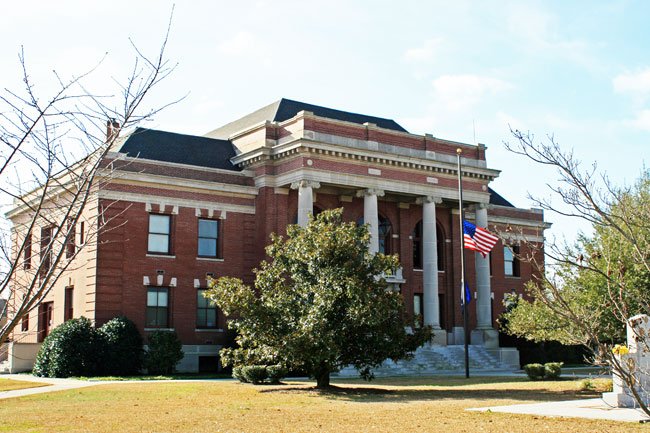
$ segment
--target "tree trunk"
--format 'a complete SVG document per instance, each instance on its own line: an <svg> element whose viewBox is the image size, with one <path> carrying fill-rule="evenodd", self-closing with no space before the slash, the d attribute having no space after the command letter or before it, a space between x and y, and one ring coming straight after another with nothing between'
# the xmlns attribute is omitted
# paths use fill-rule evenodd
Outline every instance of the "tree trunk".
<svg viewBox="0 0 650 433"><path fill-rule="evenodd" d="M330 371L328 370L320 370L316 376L317 384L316 388L319 389L325 389L330 387Z"/></svg>

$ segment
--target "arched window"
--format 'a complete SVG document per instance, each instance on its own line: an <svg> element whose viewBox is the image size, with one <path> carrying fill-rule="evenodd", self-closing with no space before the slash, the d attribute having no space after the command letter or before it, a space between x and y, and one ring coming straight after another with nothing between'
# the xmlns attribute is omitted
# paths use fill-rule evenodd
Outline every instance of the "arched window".
<svg viewBox="0 0 650 433"><path fill-rule="evenodd" d="M379 248L379 252L385 254L391 254L392 225L388 219L380 215L379 214L378 240Z"/></svg>
<svg viewBox="0 0 650 433"><path fill-rule="evenodd" d="M436 227L437 249L437 254L438 270L441 271L445 270L444 250L445 240L444 234L440 226L437 223Z"/></svg>
<svg viewBox="0 0 650 433"><path fill-rule="evenodd" d="M392 226L389 219L379 215L378 218L378 252L384 254L391 254L391 246L392 230ZM365 223L363 215L357 219L357 225L360 226Z"/></svg>
<svg viewBox="0 0 650 433"><path fill-rule="evenodd" d="M413 247L413 265L414 269L422 269L423 265L422 244L423 246L422 231L422 221L419 221L416 225L412 233ZM445 262L444 257L444 247L445 241L443 232L439 225L436 225L437 251L438 270L444 270L444 266Z"/></svg>
<svg viewBox="0 0 650 433"><path fill-rule="evenodd" d="M416 225L414 229L412 234L413 246L413 265L414 269L422 269L422 221L419 221Z"/></svg>

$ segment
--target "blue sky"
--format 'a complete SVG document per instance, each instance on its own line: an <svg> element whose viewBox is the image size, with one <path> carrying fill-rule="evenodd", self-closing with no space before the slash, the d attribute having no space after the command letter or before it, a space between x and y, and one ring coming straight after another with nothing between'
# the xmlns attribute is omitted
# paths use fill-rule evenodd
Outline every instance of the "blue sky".
<svg viewBox="0 0 650 433"><path fill-rule="evenodd" d="M519 207L530 207L527 193L546 196L545 183L556 185L557 175L505 151L503 141L512 141L508 126L530 131L542 140L548 133L587 164L595 161L616 183L633 182L648 159L650 131L650 1L399 1L178 1L175 10L167 56L179 65L149 102L154 106L187 94L183 101L158 115L147 127L199 135L282 97L395 119L410 131L468 143L479 142L488 145L488 165L503 171L492 187ZM173 3L164 1L61 2L12 2L4 6L0 21L0 83L8 88L20 86L17 53L23 44L32 77L46 92L53 68L63 74L78 73L91 67L108 52L93 83L100 92L110 90L111 79L127 76L133 56L128 37L145 51L153 52L159 45ZM552 214L545 218L556 224L550 234L572 238L577 225Z"/></svg>

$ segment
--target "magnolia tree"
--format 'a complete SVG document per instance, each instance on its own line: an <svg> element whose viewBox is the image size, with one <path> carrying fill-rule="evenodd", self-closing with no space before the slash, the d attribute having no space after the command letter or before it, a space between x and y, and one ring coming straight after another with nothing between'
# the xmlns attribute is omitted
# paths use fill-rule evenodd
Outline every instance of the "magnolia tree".
<svg viewBox="0 0 650 433"><path fill-rule="evenodd" d="M0 345L7 341L12 331L50 292L59 279L80 262L74 260L82 251L85 245L91 245L106 222L102 209L98 209L96 191L113 177L111 167L104 164L105 158L120 137L120 131L133 129L135 125L157 113L164 107L150 108L144 106L144 101L152 91L174 69L165 58L169 25L159 51L152 57L146 56L132 43L135 56L134 66L124 80L115 80L115 95L96 94L91 88L100 65L83 74L66 78L54 72L57 88L47 95L31 80L27 61L22 50L19 57L24 87L17 89L4 89L0 95L0 204L11 205L12 211L0 223L6 236L0 238L0 296L9 296L9 301L5 307L9 319L0 328Z"/></svg>
<svg viewBox="0 0 650 433"><path fill-rule="evenodd" d="M506 315L507 331L536 341L553 340L568 344L581 344L591 351L593 363L610 366L614 374L620 377L630 390L642 409L650 416L647 405L641 396L650 390L641 389L638 375L649 372L630 368L620 357L628 351L620 343L625 340L625 331L629 318L638 314L650 314L650 171L645 171L631 187L618 187L612 184L605 175L600 175L595 164L585 171L571 152L566 152L550 137L548 143L537 144L530 135L515 131L516 144L508 145L509 150L529 158L538 163L554 167L560 176L560 186L549 186L563 206L554 205L552 201L532 198L541 208L589 222L594 230L591 235L581 234L573 244L549 244L545 248L546 264L534 261L535 254L520 259L532 261L540 271L528 288L531 295L530 301L522 300ZM647 350L650 342L647 335L638 335L639 345Z"/></svg>
<svg viewBox="0 0 650 433"><path fill-rule="evenodd" d="M230 318L229 327L237 332L238 347L222 349L221 356L225 365L279 364L290 369L304 371L316 379L318 388L329 387L330 374L350 364L358 369L362 377L369 380L373 377L372 370L388 358L395 360L407 357L431 337L431 328L417 326L406 316L402 295L389 289L384 277L398 267L398 257L370 253L368 227L342 221L342 209L321 212L306 228L295 225L287 227L287 239L275 235L266 250L269 257L256 271L255 287L248 287L237 278L223 277L213 282L207 294Z"/></svg>

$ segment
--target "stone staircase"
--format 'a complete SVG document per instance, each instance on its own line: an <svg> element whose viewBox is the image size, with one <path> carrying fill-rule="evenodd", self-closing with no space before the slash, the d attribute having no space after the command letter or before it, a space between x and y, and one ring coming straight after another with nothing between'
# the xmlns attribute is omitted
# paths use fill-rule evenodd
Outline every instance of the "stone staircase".
<svg viewBox="0 0 650 433"><path fill-rule="evenodd" d="M464 346L458 345L441 346L437 345L427 345L418 349L412 359L394 362L390 360L385 361L379 368L373 370L375 376L403 376L437 374L464 374ZM511 372L519 369L519 365L513 365L502 362L493 355L490 350L481 345L469 345L469 364L470 372ZM344 377L358 377L358 372L353 367L346 367L333 376Z"/></svg>

